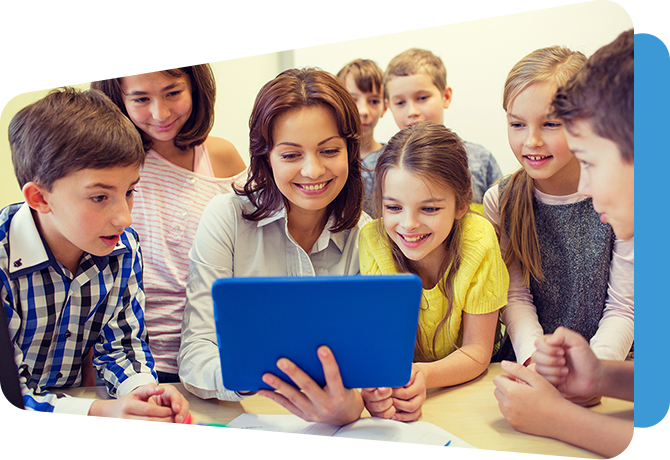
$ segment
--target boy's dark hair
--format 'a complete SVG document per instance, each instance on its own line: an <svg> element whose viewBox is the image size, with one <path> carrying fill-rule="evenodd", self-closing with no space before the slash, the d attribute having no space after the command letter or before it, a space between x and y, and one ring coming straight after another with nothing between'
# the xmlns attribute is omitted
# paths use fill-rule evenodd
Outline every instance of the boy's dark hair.
<svg viewBox="0 0 670 460"><path fill-rule="evenodd" d="M50 192L55 181L84 168L100 169L121 166L142 165L145 157L140 136L132 123L103 93L94 90L82 91L72 88L60 88L49 93L46 97L20 110L13 118L9 126L9 141L15 173L21 188L28 182L35 182Z"/></svg>
<svg viewBox="0 0 670 460"><path fill-rule="evenodd" d="M418 48L412 48L401 53L393 58L389 63L384 73L383 83L384 89L384 98L389 99L387 88L388 82L394 77L412 75L423 72L429 76L433 84L444 94L447 84L447 75L446 68L441 58L435 55L430 51Z"/></svg>
<svg viewBox="0 0 670 460"><path fill-rule="evenodd" d="M348 175L345 185L337 197L328 206L329 215L333 216L335 221L330 231L334 233L355 227L361 214L362 207L363 185L361 175L361 165L359 156L361 124L357 107L352 97L343 85L330 73L318 69L307 68L286 70L264 85L257 95L250 118L250 177L242 190L235 190L240 195L246 195L256 209L252 213L242 215L247 219L257 221L272 215L284 205L289 209L289 205L275 183L268 156L273 148L273 132L274 124L278 117L288 111L307 107L322 106L331 110L336 122L339 135L346 140L348 160Z"/></svg>
<svg viewBox="0 0 670 460"><path fill-rule="evenodd" d="M383 72L374 61L367 59L357 59L345 65L337 74L338 79L346 86L346 77L351 74L356 85L360 91L368 93L373 92L381 93L383 86Z"/></svg>
<svg viewBox="0 0 670 460"><path fill-rule="evenodd" d="M567 130L570 131L574 121L581 119L588 121L596 134L616 143L624 161L630 163L634 162L634 34L632 29L622 33L611 43L602 47L591 56L581 70L559 89L553 101L553 116L563 120Z"/></svg>
<svg viewBox="0 0 670 460"><path fill-rule="evenodd" d="M192 113L174 140L174 145L183 150L197 146L205 142L214 124L214 108L216 93L216 85L214 76L209 64L196 65L165 70L161 71L175 77L186 75L190 78L192 97ZM124 115L128 116L123 96L122 83L122 77L90 83L92 89L99 90L106 94L120 109ZM144 143L145 150L151 148L152 143L138 127Z"/></svg>

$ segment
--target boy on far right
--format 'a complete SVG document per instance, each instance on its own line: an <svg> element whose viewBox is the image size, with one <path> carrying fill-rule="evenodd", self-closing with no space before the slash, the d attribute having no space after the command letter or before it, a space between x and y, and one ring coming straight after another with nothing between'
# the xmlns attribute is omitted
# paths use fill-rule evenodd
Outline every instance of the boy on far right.
<svg viewBox="0 0 670 460"><path fill-rule="evenodd" d="M587 62L584 68L564 87L559 89L553 102L554 114L564 122L566 139L570 149L580 162L581 168L579 193L592 198L594 209L601 214L601 221L610 223L617 237L626 240L634 236L634 68L633 31L629 30L620 35L615 41L597 51Z"/></svg>
<svg viewBox="0 0 670 460"><path fill-rule="evenodd" d="M633 422L597 413L564 399L562 393L586 397L606 396L633 401L634 361L609 361L597 359L584 338L570 330L562 327L536 341L537 350L533 355L537 373L516 363L506 362L501 363L507 374L494 377L495 393L501 412L514 428L526 433L554 438L592 451L607 457L617 456L629 445L633 434ZM581 164L579 193L592 197L594 209L601 214L601 221L610 223L617 237L621 239L634 238L634 34L632 29L621 34L611 43L599 49L576 75L558 90L553 102L554 113L549 116L563 119L568 145Z"/></svg>

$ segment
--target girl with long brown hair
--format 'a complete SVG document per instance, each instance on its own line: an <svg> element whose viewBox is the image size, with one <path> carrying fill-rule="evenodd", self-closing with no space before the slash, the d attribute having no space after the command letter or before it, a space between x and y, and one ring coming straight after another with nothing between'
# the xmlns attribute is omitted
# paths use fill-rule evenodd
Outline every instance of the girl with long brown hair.
<svg viewBox="0 0 670 460"><path fill-rule="evenodd" d="M413 367L410 382L402 388L363 389L362 394L368 410L372 415L406 421L415 420L420 414L427 388L450 386L466 382L480 375L489 364L494 344L499 309L506 303L508 274L500 253L494 229L481 215L468 211L472 190L466 150L460 138L442 125L425 121L402 130L391 139L380 157L375 170L376 188L382 218L365 226L361 233L360 252L361 274L415 273L423 280L423 290Z"/></svg>

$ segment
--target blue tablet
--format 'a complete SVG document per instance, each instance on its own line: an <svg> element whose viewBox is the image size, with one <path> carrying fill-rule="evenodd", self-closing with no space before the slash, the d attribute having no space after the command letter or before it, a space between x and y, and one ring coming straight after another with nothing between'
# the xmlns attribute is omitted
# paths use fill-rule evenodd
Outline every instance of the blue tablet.
<svg viewBox="0 0 670 460"><path fill-rule="evenodd" d="M276 361L282 357L290 359L322 386L326 383L317 352L318 346L325 345L331 348L337 361L345 388L401 387L410 381L422 288L421 279L417 275L401 274L396 275L366 275L344 276L229 278L216 280L212 288L214 311L224 386L229 390L242 391L256 391L262 388L272 389L262 381L262 375L268 371L292 384L290 379L276 367Z"/></svg>

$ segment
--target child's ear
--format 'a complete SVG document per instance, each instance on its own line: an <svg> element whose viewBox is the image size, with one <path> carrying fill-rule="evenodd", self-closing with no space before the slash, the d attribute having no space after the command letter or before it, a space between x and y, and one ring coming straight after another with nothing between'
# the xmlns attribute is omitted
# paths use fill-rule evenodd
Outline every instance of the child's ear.
<svg viewBox="0 0 670 460"><path fill-rule="evenodd" d="M388 108L389 110L390 104L390 103L388 99L384 99L384 113Z"/></svg>
<svg viewBox="0 0 670 460"><path fill-rule="evenodd" d="M444 109L448 108L451 102L452 98L452 91L451 87L447 86L445 88L444 94L445 100L444 105Z"/></svg>
<svg viewBox="0 0 670 460"><path fill-rule="evenodd" d="M27 182L22 188L22 192L26 202L31 208L43 214L51 212L50 207L46 199L46 192L44 188L34 182Z"/></svg>
<svg viewBox="0 0 670 460"><path fill-rule="evenodd" d="M469 205L467 204L463 204L460 208L456 210L455 217L457 219L461 219L469 209Z"/></svg>

